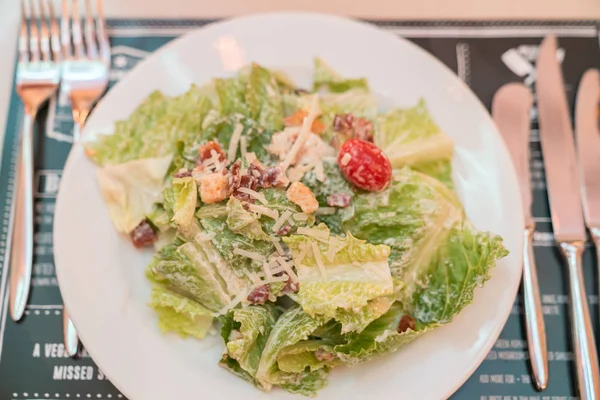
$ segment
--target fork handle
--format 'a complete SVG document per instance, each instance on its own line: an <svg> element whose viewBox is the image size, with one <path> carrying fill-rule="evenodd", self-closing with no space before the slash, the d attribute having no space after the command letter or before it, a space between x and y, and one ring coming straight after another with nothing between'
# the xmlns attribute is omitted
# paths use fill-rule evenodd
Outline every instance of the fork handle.
<svg viewBox="0 0 600 400"><path fill-rule="evenodd" d="M21 319L25 310L30 290L33 256L33 127L37 110L30 109L25 111L21 137L20 151L18 157L16 177L16 193L14 198L12 235L10 259L10 309L12 320L17 321Z"/></svg>
<svg viewBox="0 0 600 400"><path fill-rule="evenodd" d="M571 334L573 342L573 349L580 400L600 400L600 375L594 335L591 322L583 279L582 264L582 255L584 248L584 242L559 242L560 248L568 264L568 269L570 296L570 304Z"/></svg>

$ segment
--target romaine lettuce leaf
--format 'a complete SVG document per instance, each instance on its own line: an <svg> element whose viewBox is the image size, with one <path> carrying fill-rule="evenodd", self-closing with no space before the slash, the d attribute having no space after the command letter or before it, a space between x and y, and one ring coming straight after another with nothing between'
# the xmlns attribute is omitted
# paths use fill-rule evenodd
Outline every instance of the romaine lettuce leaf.
<svg viewBox="0 0 600 400"><path fill-rule="evenodd" d="M228 213L226 221L228 227L232 232L243 235L252 240L262 240L269 241L270 239L268 235L263 230L257 215L246 210L239 199L232 197L227 201L227 211Z"/></svg>
<svg viewBox="0 0 600 400"><path fill-rule="evenodd" d="M169 155L159 158L149 158L130 161L115 165L107 165L97 170L97 176L101 193L108 209L111 220L119 232L129 233L153 211L155 203L159 203L163 200L161 194L163 190L165 175L173 158Z"/></svg>
<svg viewBox="0 0 600 400"><path fill-rule="evenodd" d="M248 84L245 98L252 118L256 120L259 124L272 131L278 130L283 127L283 102L282 97L277 80L274 74L265 68L253 63L250 69L248 80Z"/></svg>
<svg viewBox="0 0 600 400"><path fill-rule="evenodd" d="M393 168L401 168L407 166L432 176L451 186L451 161L453 154L454 143L451 138L438 127L427 110L425 102L422 98L415 107L404 109L394 109L385 114L381 115L377 118L375 130L375 142L386 154L389 158Z"/></svg>
<svg viewBox="0 0 600 400"><path fill-rule="evenodd" d="M294 213L292 214L302 213L301 207L289 200L286 195L286 191L278 188L269 188L259 191L264 194L268 202L268 203L265 207L273 210L277 210L280 216L287 211ZM309 214L307 220L297 220L292 217L294 223L289 232L295 232L298 227L309 227L313 225L315 219L313 214ZM270 217L262 215L260 219L261 224L265 232L272 234L272 228L276 221ZM290 225L288 222L283 225Z"/></svg>
<svg viewBox="0 0 600 400"><path fill-rule="evenodd" d="M288 245L296 266L300 288L298 294L298 300L305 312L312 316L321 316L327 319L335 318L338 311L356 312L367 306L370 301L382 296L390 296L393 292L393 284L387 259L390 253L390 248L385 245L378 245L368 244L363 240L356 239L349 231L345 237L334 237L334 245L338 249L332 260L328 259L329 244L316 241L308 236L300 235L293 235L282 240ZM313 250L314 246L318 247L319 255L324 265L324 273L319 269ZM327 227L322 223L317 229L328 232ZM306 254L302 259L300 254Z"/></svg>
<svg viewBox="0 0 600 400"><path fill-rule="evenodd" d="M149 306L155 310L158 316L158 324L160 329L164 332L174 332L185 338L185 337L190 336L201 339L205 336L212 324L213 317L211 312L200 304L180 294L171 291L160 285L155 285L152 290Z"/></svg>
<svg viewBox="0 0 600 400"><path fill-rule="evenodd" d="M350 332L361 332L373 321L385 314L390 308L394 302L394 299L390 296L386 297L379 297L369 301L367 305L358 310L338 310L334 318L341 324L341 333L344 334Z"/></svg>
<svg viewBox="0 0 600 400"><path fill-rule="evenodd" d="M281 370L278 364L278 357L284 349L308 338L317 328L323 324L322 320L313 318L303 312L300 307L293 307L284 312L278 319L267 340L260 361L256 375L256 379L264 385L278 385L288 391L313 396L316 392L327 384L326 376L328 372L327 368L320 368L314 371L306 370L299 372L286 372Z"/></svg>
<svg viewBox="0 0 600 400"><path fill-rule="evenodd" d="M172 220L176 223L180 230L187 230L193 222L194 215L196 207L198 195L197 186L193 177L184 177L182 178L174 178L172 182L174 198L174 205L173 209L174 213Z"/></svg>
<svg viewBox="0 0 600 400"><path fill-rule="evenodd" d="M226 354L231 360L235 360L241 369L245 371L254 380L264 348L270 333L280 313L273 305L266 305L264 306L251 306L231 311L226 315L219 318L223 324L221 334L224 340L227 350ZM268 390L272 387L268 384L261 389ZM260 388L261 382L256 382Z"/></svg>
<svg viewBox="0 0 600 400"><path fill-rule="evenodd" d="M378 111L377 98L366 90L354 88L341 93L328 93L319 95L319 103L321 115L320 119L325 126L326 130L330 130L336 114L342 115L347 113L351 114L356 118L361 117L371 121L375 121ZM312 103L314 94L307 94L298 97L297 102L298 108L308 112Z"/></svg>
<svg viewBox="0 0 600 400"><path fill-rule="evenodd" d="M313 90L317 91L320 89L325 88L334 93L339 93L347 91L351 89L361 89L368 91L369 89L367 81L365 78L346 79L330 67L326 62L319 58L315 58L314 63L315 68L313 82Z"/></svg>
<svg viewBox="0 0 600 400"><path fill-rule="evenodd" d="M245 98L247 83L245 76L241 75L237 77L227 78L218 78L214 79L214 83L215 89L219 98L220 111L221 115L226 116L236 113L246 116L250 115L249 108Z"/></svg>

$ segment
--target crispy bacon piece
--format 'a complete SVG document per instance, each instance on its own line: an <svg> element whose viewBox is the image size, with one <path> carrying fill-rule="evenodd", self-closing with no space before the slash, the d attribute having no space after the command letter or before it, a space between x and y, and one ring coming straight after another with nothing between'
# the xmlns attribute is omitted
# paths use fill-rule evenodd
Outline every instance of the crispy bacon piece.
<svg viewBox="0 0 600 400"><path fill-rule="evenodd" d="M179 178L190 177L192 176L192 172L190 170L183 168L174 174L173 175L174 178Z"/></svg>
<svg viewBox="0 0 600 400"><path fill-rule="evenodd" d="M282 291L284 294L289 293L297 293L299 289L299 284L298 282L294 282L290 279L288 279Z"/></svg>
<svg viewBox="0 0 600 400"><path fill-rule="evenodd" d="M252 304L265 304L269 297L270 291L270 286L267 284L258 287L255 289L248 295L247 300Z"/></svg>
<svg viewBox="0 0 600 400"><path fill-rule="evenodd" d="M345 208L349 206L351 201L351 197L349 194L345 193L334 193L336 194L332 194L327 197L327 205L331 207L334 207Z"/></svg>
<svg viewBox="0 0 600 400"><path fill-rule="evenodd" d="M409 315L404 315L401 319L398 326L397 331L400 333L402 333L410 329L410 330L414 330L416 326L416 322L414 318Z"/></svg>
<svg viewBox="0 0 600 400"><path fill-rule="evenodd" d="M288 234L291 230L291 226L289 225L284 225L275 233L280 236L284 236Z"/></svg>
<svg viewBox="0 0 600 400"><path fill-rule="evenodd" d="M372 122L362 117L356 118L351 114L338 115L334 116L333 127L334 131L343 134L348 139L355 138L370 142L373 142L374 131Z"/></svg>
<svg viewBox="0 0 600 400"><path fill-rule="evenodd" d="M157 241L158 237L152 226L151 226L147 220L143 220L130 234L130 236L135 247L140 248L150 245Z"/></svg>
<svg viewBox="0 0 600 400"><path fill-rule="evenodd" d="M199 156L199 160L201 163L211 158L212 156L212 150L216 151L219 156L220 163L226 159L226 155L224 151L219 144L215 141L210 141L205 144L198 147L198 152Z"/></svg>

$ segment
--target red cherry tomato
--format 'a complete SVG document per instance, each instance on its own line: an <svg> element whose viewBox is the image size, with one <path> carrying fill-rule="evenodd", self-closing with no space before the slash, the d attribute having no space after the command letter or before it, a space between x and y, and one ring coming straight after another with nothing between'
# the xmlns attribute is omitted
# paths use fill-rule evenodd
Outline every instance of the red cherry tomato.
<svg viewBox="0 0 600 400"><path fill-rule="evenodd" d="M343 144L340 150L337 161L340 168L347 180L359 188L369 191L380 191L386 188L391 179L392 172L392 168L389 160L382 150L374 144L360 139L350 139Z"/></svg>

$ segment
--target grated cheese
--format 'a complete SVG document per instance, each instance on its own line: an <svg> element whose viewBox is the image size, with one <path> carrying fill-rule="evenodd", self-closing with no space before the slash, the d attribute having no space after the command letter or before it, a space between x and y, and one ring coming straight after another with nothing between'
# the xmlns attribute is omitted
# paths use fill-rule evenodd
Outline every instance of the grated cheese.
<svg viewBox="0 0 600 400"><path fill-rule="evenodd" d="M248 206L249 210L256 213L269 217L275 220L279 220L279 214L277 210L262 206L249 203Z"/></svg>
<svg viewBox="0 0 600 400"><path fill-rule="evenodd" d="M295 264L299 265L300 264L301 264L305 257L308 251L308 246L305 242L302 246L301 244L301 250L299 254L294 258Z"/></svg>
<svg viewBox="0 0 600 400"><path fill-rule="evenodd" d="M292 212L286 209L275 223L272 228L273 232L277 232L288 219L292 214Z"/></svg>
<svg viewBox="0 0 600 400"><path fill-rule="evenodd" d="M233 253L237 255L241 255L256 261L260 261L261 262L265 260L264 256L256 252L249 251L238 248L237 248L233 250Z"/></svg>
<svg viewBox="0 0 600 400"><path fill-rule="evenodd" d="M278 264L279 265L271 269L271 273L274 275L279 273L284 272L284 268Z"/></svg>
<svg viewBox="0 0 600 400"><path fill-rule="evenodd" d="M323 182L325 181L325 177L323 164L321 160L318 160L315 166L314 170L316 179L321 182Z"/></svg>
<svg viewBox="0 0 600 400"><path fill-rule="evenodd" d="M284 274L283 275L275 277L272 277L270 280L270 282L284 282L291 278L288 275Z"/></svg>
<svg viewBox="0 0 600 400"><path fill-rule="evenodd" d="M217 315L223 315L227 313L230 310L237 306L243 299L247 297L247 293L242 292L237 295L234 298L231 302L218 311Z"/></svg>
<svg viewBox="0 0 600 400"><path fill-rule="evenodd" d="M321 273L324 278L327 278L327 274L321 253L316 242L311 242L311 247L315 261Z"/></svg>
<svg viewBox="0 0 600 400"><path fill-rule="evenodd" d="M297 221L307 221L308 219L308 215L305 213L295 213L293 216L293 218Z"/></svg>
<svg viewBox="0 0 600 400"><path fill-rule="evenodd" d="M237 190L250 196L260 201L263 205L267 205L269 203L268 202L265 195L249 188L243 187L239 187Z"/></svg>
<svg viewBox="0 0 600 400"><path fill-rule="evenodd" d="M216 232L202 232L195 235L195 241L199 243L212 240L216 235Z"/></svg>
<svg viewBox="0 0 600 400"><path fill-rule="evenodd" d="M319 207L315 213L315 215L330 215L335 214L336 210L336 208L334 207Z"/></svg>
<svg viewBox="0 0 600 400"><path fill-rule="evenodd" d="M287 219L287 221L292 227L296 225L294 220L293 219L291 214Z"/></svg>
<svg viewBox="0 0 600 400"><path fill-rule="evenodd" d="M351 154L347 153L345 153L341 160L341 164L342 166L346 166L350 161L352 157Z"/></svg>
<svg viewBox="0 0 600 400"><path fill-rule="evenodd" d="M330 236L329 242L328 251L326 256L329 262L333 262L334 259L336 254L339 250L337 248L338 243L338 239L334 236Z"/></svg>
<svg viewBox="0 0 600 400"><path fill-rule="evenodd" d="M272 242L276 249L278 254L283 255L281 256L285 255L285 252L281 244L280 243L280 239L271 235L269 236Z"/></svg>
<svg viewBox="0 0 600 400"><path fill-rule="evenodd" d="M294 271L292 269L290 264L282 257L277 257L277 262L278 260L279 264L285 271L293 282L298 282L298 278Z"/></svg>
<svg viewBox="0 0 600 400"><path fill-rule="evenodd" d="M258 285L262 283L260 279L251 271L245 270L244 272L252 282L256 285Z"/></svg>
<svg viewBox="0 0 600 400"><path fill-rule="evenodd" d="M320 239L327 240L329 239L329 232L327 231L315 229L304 227L300 227L297 229L297 233L300 234Z"/></svg>
<svg viewBox="0 0 600 400"><path fill-rule="evenodd" d="M240 139L240 144L241 158L246 159L247 155L247 137L248 136L242 135Z"/></svg>
<svg viewBox="0 0 600 400"><path fill-rule="evenodd" d="M234 162L238 147L242 132L243 132L243 125L240 123L238 123L235 128L231 138L230 141L228 151L228 157L227 157L230 162Z"/></svg>
<svg viewBox="0 0 600 400"><path fill-rule="evenodd" d="M245 157L246 161L248 164L252 164L253 162L257 160L256 156L254 152L248 152Z"/></svg>
<svg viewBox="0 0 600 400"><path fill-rule="evenodd" d="M302 126L299 134L290 150L283 161L280 166L284 172L289 166L290 166L295 159L298 153L303 146L311 132L311 128L314 121L317 115L318 111L318 95L315 95L313 98L308 115L304 118Z"/></svg>
<svg viewBox="0 0 600 400"><path fill-rule="evenodd" d="M264 261L262 265L263 271L267 280L271 278L273 273L270 267L268 262Z"/></svg>

